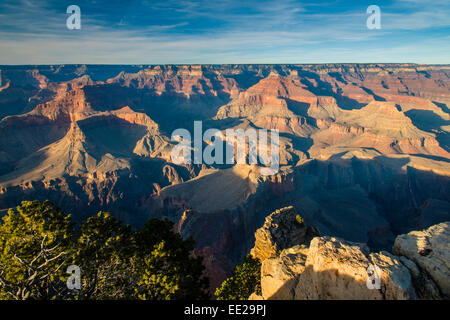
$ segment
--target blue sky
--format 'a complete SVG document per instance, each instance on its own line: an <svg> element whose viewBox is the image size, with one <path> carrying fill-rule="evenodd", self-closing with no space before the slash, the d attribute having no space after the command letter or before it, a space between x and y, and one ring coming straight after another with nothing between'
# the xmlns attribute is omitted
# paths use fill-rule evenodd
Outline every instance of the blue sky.
<svg viewBox="0 0 450 320"><path fill-rule="evenodd" d="M267 1L227 1L157 0L135 1L86 1L76 0L64 1L0 0L0 64L65 64L74 63L107 64L178 64L263 63L404 62L443 64L450 64L450 0L359 0L355 1L341 0L322 1L318 0L299 1L289 0ZM74 4L81 8L81 30L70 30L66 29L67 7ZM367 7L374 4L381 8L381 30L370 30L366 28Z"/></svg>

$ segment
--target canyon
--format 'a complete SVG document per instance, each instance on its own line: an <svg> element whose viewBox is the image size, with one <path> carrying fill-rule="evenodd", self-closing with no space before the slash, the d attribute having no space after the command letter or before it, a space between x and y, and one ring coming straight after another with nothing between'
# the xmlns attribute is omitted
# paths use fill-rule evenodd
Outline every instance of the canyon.
<svg viewBox="0 0 450 320"><path fill-rule="evenodd" d="M196 243L195 255L202 255L214 289L254 246L256 232L272 212L290 205L301 215L306 224L319 231L321 235L366 244L373 251L390 250L399 235L428 228L450 219L450 65L382 64L262 65L81 65L0 66L0 214L24 200L50 200L79 220L103 210L134 226L140 225L151 217L171 219L183 237L193 237ZM204 129L275 129L279 131L280 168L277 174L264 176L256 165L176 164L171 161L171 150L177 144L170 139L172 131L181 127L193 131L194 121L202 121Z"/></svg>

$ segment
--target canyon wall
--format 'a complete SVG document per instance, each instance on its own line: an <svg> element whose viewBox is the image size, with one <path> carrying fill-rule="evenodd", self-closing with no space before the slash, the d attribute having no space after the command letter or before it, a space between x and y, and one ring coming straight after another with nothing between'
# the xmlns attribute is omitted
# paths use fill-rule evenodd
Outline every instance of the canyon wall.
<svg viewBox="0 0 450 320"><path fill-rule="evenodd" d="M80 221L102 209L133 225L140 225L150 217L167 217L176 223L179 232L185 237L194 236L199 254L205 255L211 269L221 270L215 284L221 281L253 246L255 232L273 210L290 205L300 212L306 223L320 230L322 235L367 243L372 250L391 249L397 235L424 228L450 219L450 67L408 64L342 64L304 65L162 65L110 66L94 65L0 66L0 213L24 200L49 199ZM169 156L176 142L171 140L172 131L180 127L193 131L193 120L202 121L203 129L216 128L224 132L228 129L275 129L279 131L280 170L272 176L261 175L261 167L253 165L174 164Z"/></svg>

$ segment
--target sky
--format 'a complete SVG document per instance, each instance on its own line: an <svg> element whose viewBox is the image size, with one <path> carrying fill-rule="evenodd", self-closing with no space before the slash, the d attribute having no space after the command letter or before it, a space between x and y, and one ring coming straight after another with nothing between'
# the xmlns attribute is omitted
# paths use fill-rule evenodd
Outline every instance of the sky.
<svg viewBox="0 0 450 320"><path fill-rule="evenodd" d="M0 0L0 64L200 64L287 63L291 64L314 63L402 63L450 64L450 0L331 0L327 1L315 0L300 1L290 0L219 0L196 1L188 0L103 1L59 0L54 1L10 0ZM78 5L81 11L81 29L69 30L65 23L70 15L66 12L69 5ZM381 29L368 29L366 23L370 15L366 12L369 5L378 5L381 13Z"/></svg>

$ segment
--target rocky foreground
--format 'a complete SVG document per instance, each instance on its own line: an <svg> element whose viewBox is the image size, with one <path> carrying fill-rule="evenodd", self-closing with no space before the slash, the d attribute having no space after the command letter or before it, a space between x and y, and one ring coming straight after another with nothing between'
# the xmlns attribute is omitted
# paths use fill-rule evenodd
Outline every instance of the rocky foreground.
<svg viewBox="0 0 450 320"><path fill-rule="evenodd" d="M450 299L450 222L440 223L422 231L415 231L397 236L392 251L371 252L366 244L347 241L336 237L318 236L315 229L297 222L295 208L288 207L276 211L268 216L263 227L257 230L255 246L250 253L261 261L261 295L254 293L248 299L255 300L261 299L268 300L354 299L383 300L414 299ZM374 287L373 276L369 266L376 270L380 281L379 288Z"/></svg>

